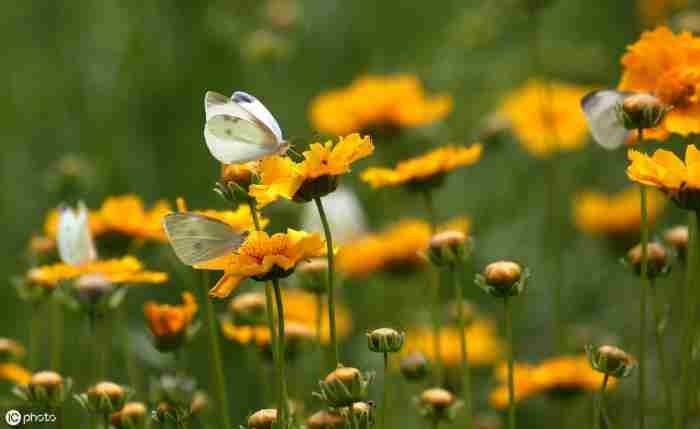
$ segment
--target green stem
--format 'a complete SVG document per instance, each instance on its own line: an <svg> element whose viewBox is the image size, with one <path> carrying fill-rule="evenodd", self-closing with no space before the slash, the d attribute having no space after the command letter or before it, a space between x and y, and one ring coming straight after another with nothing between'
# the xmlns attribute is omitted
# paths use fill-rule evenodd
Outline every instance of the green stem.
<svg viewBox="0 0 700 429"><path fill-rule="evenodd" d="M547 196L546 213L547 224L544 230L545 236L543 240L547 245L549 252L551 276L550 279L550 287L552 295L552 309L554 321L555 333L555 350L560 354L564 353L565 345L562 312L562 289L563 279L560 218L557 213L557 196L561 194L557 188L558 179L557 168L557 159L550 159L547 164L548 173L546 191Z"/></svg>
<svg viewBox="0 0 700 429"><path fill-rule="evenodd" d="M507 345L508 353L507 357L508 361L508 392L509 398L508 425L509 429L516 429L515 410L515 400L514 377L513 345L512 320L512 311L509 297L503 298L504 304L505 328L506 331L508 346Z"/></svg>
<svg viewBox="0 0 700 429"><path fill-rule="evenodd" d="M103 417L104 425L104 429L109 429L110 427L111 420L110 419L110 415L109 413L105 413Z"/></svg>
<svg viewBox="0 0 700 429"><path fill-rule="evenodd" d="M248 203L250 210L252 219L256 230L259 231L261 230L261 227L258 214L257 211L255 200L249 198Z"/></svg>
<svg viewBox="0 0 700 429"><path fill-rule="evenodd" d="M327 248L328 271L328 306L330 330L330 338L332 345L333 355L335 366L339 365L339 355L337 338L336 333L335 308L334 297L334 249L331 231L327 217L320 197L315 197L314 200L323 226Z"/></svg>
<svg viewBox="0 0 700 429"><path fill-rule="evenodd" d="M611 424L607 412L607 408L605 398L606 389L609 378L609 374L605 374L600 390L600 400L599 398L600 406L600 415L597 417L598 421L598 425L601 419L605 421L607 429L611 428Z"/></svg>
<svg viewBox="0 0 700 429"><path fill-rule="evenodd" d="M451 274L458 312L458 324L460 335L460 340L462 367L462 385L466 420L465 429L471 429L473 420L472 415L471 380L467 349L466 326L464 311L462 285L458 282L456 264L450 264Z"/></svg>
<svg viewBox="0 0 700 429"><path fill-rule="evenodd" d="M647 199L647 189L645 185L640 185L641 217L641 264L640 277L641 281L640 298L639 347L639 367L638 390L639 414L639 425L640 429L645 429L646 413L646 357L647 351L646 334L647 296L649 287L648 270L648 257L647 250L649 233L648 228ZM639 133L639 139L642 140L642 131L640 128Z"/></svg>
<svg viewBox="0 0 700 429"><path fill-rule="evenodd" d="M383 356L383 360L384 364L383 369L383 395L382 406L381 423L380 427L383 429L387 429L386 422L386 417L388 409L388 353L384 351Z"/></svg>
<svg viewBox="0 0 700 429"><path fill-rule="evenodd" d="M428 217L430 223L432 228L432 232L434 233L437 227L437 219L436 212L433 199L432 192L428 190L428 191L423 192L425 206Z"/></svg>
<svg viewBox="0 0 700 429"><path fill-rule="evenodd" d="M201 285L207 322L209 333L210 359L214 372L214 380L218 406L221 411L222 426L227 428L232 427L231 422L227 397L224 372L221 355L221 350L216 322L216 318L213 304L208 296L210 278L208 270L202 270L201 281Z"/></svg>
<svg viewBox="0 0 700 429"><path fill-rule="evenodd" d="M442 385L442 376L441 337L440 333L441 329L440 316L441 307L440 290L441 280L439 271L432 269L430 286L432 287L432 293L433 299L431 313L432 311L433 336L434 372L435 385ZM429 189L423 193L425 207L430 223L433 234L437 228L437 217L432 194Z"/></svg>
<svg viewBox="0 0 700 429"><path fill-rule="evenodd" d="M128 324L126 311L126 307L122 306L117 309L121 334L121 339L123 350L122 349L126 363L127 375L130 387L138 394L138 393L142 392L140 370L130 346Z"/></svg>
<svg viewBox="0 0 700 429"><path fill-rule="evenodd" d="M51 321L51 369L56 372L60 373L61 369L63 351L64 329L64 320L63 309L60 303L53 294L50 301Z"/></svg>
<svg viewBox="0 0 700 429"><path fill-rule="evenodd" d="M39 358L41 354L40 350L40 340L41 328L40 323L42 319L40 313L40 304L32 304L32 310L30 318L30 338L29 342L30 358L30 368L35 371L39 369Z"/></svg>
<svg viewBox="0 0 700 429"><path fill-rule="evenodd" d="M323 303L323 298L321 293L315 293L316 303L316 321L315 319L316 325L316 339L319 350L321 349L322 339Z"/></svg>
<svg viewBox="0 0 700 429"><path fill-rule="evenodd" d="M285 330L284 309L282 295L278 279L274 279L273 284L275 295L277 310L278 332L278 358L276 363L278 373L281 402L279 407L280 413L280 421L282 429L287 429L288 425L288 399L285 368L286 361L285 338Z"/></svg>
<svg viewBox="0 0 700 429"><path fill-rule="evenodd" d="M673 405L671 381L668 370L665 354L663 335L661 328L663 321L663 302L657 297L655 281L651 280L650 295L654 312L654 330L657 356L659 361L659 377L664 390L665 402L668 414L668 418L672 419L674 414Z"/></svg>
<svg viewBox="0 0 700 429"><path fill-rule="evenodd" d="M700 241L698 213L690 211L688 220L689 238L687 251L686 280L685 288L686 292L685 299L686 303L683 310L683 314L684 318L681 348L681 392L679 404L678 415L676 422L676 429L681 429L685 427L688 414L689 404L691 395L690 372L689 374L692 356L693 331L694 305L693 300L689 298L696 287L696 271L700 262Z"/></svg>

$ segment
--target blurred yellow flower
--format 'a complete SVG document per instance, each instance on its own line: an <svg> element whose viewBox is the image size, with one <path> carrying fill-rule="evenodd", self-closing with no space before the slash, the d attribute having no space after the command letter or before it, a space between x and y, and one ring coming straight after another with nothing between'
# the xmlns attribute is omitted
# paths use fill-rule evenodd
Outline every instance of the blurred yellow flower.
<svg viewBox="0 0 700 429"><path fill-rule="evenodd" d="M321 132L334 135L343 135L354 132L366 132L371 129L394 130L423 126L444 118L452 109L452 98L446 95L428 96L422 84L416 76L410 75L380 76L370 75L354 80L348 87L325 92L313 99L310 105L309 113L313 126Z"/></svg>
<svg viewBox="0 0 700 429"><path fill-rule="evenodd" d="M432 233L430 224L426 221L414 219L407 219L389 227L384 231L364 237L343 246L338 250L338 271L349 277L360 277L379 270L388 270L408 266L414 266L422 264L426 261L422 255L427 249ZM438 227L438 231L446 229L458 230L468 235L470 224L469 219L462 217L453 220L442 226Z"/></svg>
<svg viewBox="0 0 700 429"><path fill-rule="evenodd" d="M325 254L325 241L320 238L319 234L309 234L305 232L288 229L286 233L278 233L271 236L263 231L254 231L249 234L244 242L236 252L196 266L197 269L216 270L223 270L224 274L214 287L209 291L209 296L216 298L226 298L245 278L252 278L263 281L273 277L279 278L290 274L300 261Z"/></svg>
<svg viewBox="0 0 700 429"><path fill-rule="evenodd" d="M250 208L247 204L242 204L235 210L215 210L211 209L199 210L188 210L187 204L183 198L177 198L177 207L179 212L187 212L197 214L222 221L230 226L237 231L251 231L256 229L255 225L252 219ZM269 219L259 214L259 220L261 228L265 228L269 223Z"/></svg>
<svg viewBox="0 0 700 429"><path fill-rule="evenodd" d="M479 143L468 147L462 147L450 145L429 152L421 156L400 162L393 169L373 167L366 170L361 174L361 179L374 188L379 188L388 186L411 185L417 185L428 182L437 182L443 179L445 174L457 168L471 165L477 162L481 157L482 147Z"/></svg>
<svg viewBox="0 0 700 429"><path fill-rule="evenodd" d="M101 274L113 283L118 284L126 283L135 284L150 283L154 284L163 283L168 280L168 274L161 272L145 271L142 263L133 256L126 256L120 259L99 260L78 266L69 265L64 263L41 266L30 270L27 275L30 282L52 288L57 286L60 281L73 279L85 274Z"/></svg>
<svg viewBox="0 0 700 429"><path fill-rule="evenodd" d="M586 356L561 356L548 359L536 366L516 364L514 371L515 397L516 401L522 401L541 394L574 393L582 391L598 391L602 383L604 375L592 369ZM508 405L507 370L504 363L495 370L496 377L502 384L492 391L489 398L491 405L498 409L505 409ZM609 388L615 386L617 379L611 378L608 384Z"/></svg>
<svg viewBox="0 0 700 429"><path fill-rule="evenodd" d="M592 234L608 235L629 234L639 233L641 222L640 197L638 189L634 188L628 188L621 192L611 195L605 193L586 191L576 196L574 203L574 217L576 225L585 232ZM647 205L649 220L653 223L662 213L667 200L659 192L650 192L648 196Z"/></svg>
<svg viewBox="0 0 700 429"><path fill-rule="evenodd" d="M473 367L482 367L494 365L502 359L506 351L505 344L497 335L495 324L491 320L481 319L471 323L466 330L466 335L468 347L468 357L469 365ZM407 330L405 342L399 356L405 356L411 353L420 352L429 360L434 360L433 328L425 326ZM459 367L461 363L461 350L459 344L460 330L454 327L443 327L440 332L441 356L444 365L448 367Z"/></svg>
<svg viewBox="0 0 700 429"><path fill-rule="evenodd" d="M686 136L691 133L700 133L700 99L697 93L700 88L700 39L687 32L675 35L667 27L660 27L652 31L644 32L639 41L629 47L621 62L623 66L623 75L619 86L620 90L652 93L664 103L674 108L666 114L661 126L664 130Z"/></svg>
<svg viewBox="0 0 700 429"><path fill-rule="evenodd" d="M182 294L183 305L176 305L160 304L153 301L149 301L144 304L144 313L150 330L155 337L162 338L171 338L181 336L191 324L198 309L194 296L189 291Z"/></svg>
<svg viewBox="0 0 700 429"><path fill-rule="evenodd" d="M28 384L31 378L31 372L21 366L14 363L0 363L0 380L10 381L15 384L22 385Z"/></svg>
<svg viewBox="0 0 700 429"><path fill-rule="evenodd" d="M298 163L285 156L274 156L263 159L260 163L260 184L251 185L249 194L256 199L258 206L262 207L275 201L280 197L297 201L309 201L308 194L314 192L309 188L314 188L320 184L319 179L326 178L331 180L350 171L351 164L372 154L374 147L369 136L361 136L355 133L338 139L338 143L331 141L311 144L309 150L303 152L304 160ZM338 182L332 182L324 186L328 191L332 191Z"/></svg>
<svg viewBox="0 0 700 429"><path fill-rule="evenodd" d="M631 162L627 169L627 174L630 179L636 182L659 189L680 207L696 209L700 208L700 202L698 198L700 190L700 151L693 145L687 145L685 156L685 163L672 152L662 149L656 150L652 157L634 150L628 150L628 156Z"/></svg>
<svg viewBox="0 0 700 429"><path fill-rule="evenodd" d="M88 220L91 234L95 238L108 233L113 233L127 236L139 240L153 240L163 242L167 241L162 225L162 218L172 210L169 204L164 201L157 201L150 209L146 210L142 201L137 195L129 195L108 197L98 210L89 210ZM59 211L55 209L48 214L44 227L44 232L47 237L55 240L58 228Z"/></svg>
<svg viewBox="0 0 700 429"><path fill-rule="evenodd" d="M516 136L527 152L539 158L547 158L558 152L575 150L584 145L587 139L587 125L585 117L580 107L580 100L590 89L558 82L544 82L536 80L529 80L523 87L519 88L505 98L499 110L499 114L509 121Z"/></svg>
<svg viewBox="0 0 700 429"><path fill-rule="evenodd" d="M318 318L317 298L314 294L297 289L285 289L283 296L283 301L285 316L285 330L305 330L313 334L313 338L318 338L317 328L318 324ZM225 319L221 323L222 332L229 340L244 344L254 344L258 346L264 346L269 345L270 337L269 329L264 325L249 325L239 326ZM339 339L347 338L352 333L352 317L348 308L341 302L335 302L335 311L337 335ZM327 304L324 302L321 308L321 332L320 339L322 344L326 345L330 343L330 333Z"/></svg>
<svg viewBox="0 0 700 429"><path fill-rule="evenodd" d="M638 0L638 10L645 26L652 27L663 23L667 21L670 13L677 11L687 6L688 6L689 0Z"/></svg>

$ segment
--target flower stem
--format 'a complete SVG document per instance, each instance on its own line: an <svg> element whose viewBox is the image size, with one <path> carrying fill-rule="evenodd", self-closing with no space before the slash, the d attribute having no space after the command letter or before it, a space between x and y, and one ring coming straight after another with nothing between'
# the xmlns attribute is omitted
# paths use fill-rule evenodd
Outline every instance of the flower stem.
<svg viewBox="0 0 700 429"><path fill-rule="evenodd" d="M256 230L260 232L261 228L259 218L257 211L255 200L249 198L248 203L250 210L252 219Z"/></svg>
<svg viewBox="0 0 700 429"><path fill-rule="evenodd" d="M647 202L647 190L645 185L640 185L641 217L641 266L640 277L641 281L640 296L639 348L639 368L638 391L639 413L639 425L640 429L645 429L646 413L646 355L647 351L646 332L647 295L649 287L648 270L648 258L647 249L649 232L648 227ZM642 131L639 129L640 141L642 137Z"/></svg>
<svg viewBox="0 0 700 429"><path fill-rule="evenodd" d="M611 428L611 424L609 418L607 414L607 410L605 398L606 389L609 378L609 374L605 374L601 385L599 402L600 412L599 416L597 416L597 422L596 426L599 426L600 420L605 421L606 428Z"/></svg>
<svg viewBox="0 0 700 429"><path fill-rule="evenodd" d="M466 420L465 429L472 429L472 410L471 387L471 380L467 349L466 327L463 302L463 294L462 285L458 282L456 264L450 264L451 274L458 312L458 324L460 335L461 356L462 364L462 383Z"/></svg>
<svg viewBox="0 0 700 429"><path fill-rule="evenodd" d="M278 344L277 351L278 357L276 363L279 381L280 397L280 402L279 406L281 429L287 429L288 425L288 399L286 379L285 366L286 351L285 350L285 328L284 311L282 295L278 279L274 279L273 284L275 295L277 310L278 332Z"/></svg>
<svg viewBox="0 0 700 429"><path fill-rule="evenodd" d="M220 346L213 304L208 296L210 278L208 270L202 270L201 277L201 286L204 298L203 298L209 334L210 357L212 366L215 372L214 377L215 386L219 408L221 411L222 425L227 428L232 427L229 410L225 382L224 372L222 363Z"/></svg>
<svg viewBox="0 0 700 429"><path fill-rule="evenodd" d="M141 382L141 374L134 355L131 351L129 340L129 334L126 310L125 306L120 306L117 310L118 324L120 328L121 332L122 351L126 362L127 375L130 387L139 394L142 390Z"/></svg>
<svg viewBox="0 0 700 429"><path fill-rule="evenodd" d="M40 305L35 303L32 306L32 310L30 318L29 346L30 354L30 368L35 371L39 369L39 358L41 354L39 349L40 347L40 336L41 330L40 323L42 319L40 314Z"/></svg>
<svg viewBox="0 0 700 429"><path fill-rule="evenodd" d="M386 421L386 417L388 409L388 357L388 353L384 351L383 356L383 360L384 364L383 371L383 398L382 403L381 426L380 424L381 429L387 429Z"/></svg>
<svg viewBox="0 0 700 429"><path fill-rule="evenodd" d="M550 287L552 295L552 310L554 321L555 350L561 354L565 352L564 328L562 314L562 291L563 279L561 237L561 220L557 212L558 205L557 196L561 193L557 188L558 180L557 165L558 161L555 159L549 159L547 165L547 181L546 192L547 198L546 213L547 224L544 229L545 237L542 239L547 247L551 273L550 282Z"/></svg>
<svg viewBox="0 0 700 429"><path fill-rule="evenodd" d="M658 298L656 292L656 286L653 280L651 280L650 295L654 312L654 327L657 357L659 362L659 377L663 386L666 406L668 414L668 419L672 420L674 414L673 409L673 405L671 381L669 376L664 347L663 334L661 328L663 321L663 304Z"/></svg>
<svg viewBox="0 0 700 429"><path fill-rule="evenodd" d="M110 419L110 415L109 413L105 413L103 416L104 425L104 429L109 429L110 427L111 420Z"/></svg>
<svg viewBox="0 0 700 429"><path fill-rule="evenodd" d="M334 298L334 249L331 231L329 223L320 197L315 197L314 200L323 226L327 248L328 272L328 306L330 330L330 339L332 344L333 356L333 360L336 367L339 363L339 355L337 338L336 333L335 307Z"/></svg>
<svg viewBox="0 0 700 429"><path fill-rule="evenodd" d="M60 373L61 369L63 349L64 329L64 320L63 309L61 304L54 295L50 301L51 321L51 364L50 366L52 370Z"/></svg>
<svg viewBox="0 0 700 429"><path fill-rule="evenodd" d="M504 304L505 328L506 331L508 346L507 345L508 353L507 357L508 361L508 392L509 398L508 425L509 429L516 429L515 410L515 400L514 377L513 347L512 316L511 306L509 297L503 298Z"/></svg>
<svg viewBox="0 0 700 429"><path fill-rule="evenodd" d="M441 328L440 317L440 291L441 279L439 270L433 269L431 272L431 279L430 286L432 287L433 303L431 311L432 312L433 334L434 376L436 385L442 385L442 376L441 337L440 332ZM425 207L431 225L431 229L434 234L437 228L437 217L432 194L429 190L423 192Z"/></svg>
<svg viewBox="0 0 700 429"><path fill-rule="evenodd" d="M694 304L690 296L695 287L697 266L700 262L700 237L698 228L699 218L698 213L690 211L688 221L689 238L687 251L686 280L685 288L686 292L685 300L686 304L683 313L684 318L682 339L681 346L681 390L678 413L676 421L676 429L680 429L684 427L686 422L690 397L690 392L691 386L689 381L692 353L693 331L692 326L693 322Z"/></svg>

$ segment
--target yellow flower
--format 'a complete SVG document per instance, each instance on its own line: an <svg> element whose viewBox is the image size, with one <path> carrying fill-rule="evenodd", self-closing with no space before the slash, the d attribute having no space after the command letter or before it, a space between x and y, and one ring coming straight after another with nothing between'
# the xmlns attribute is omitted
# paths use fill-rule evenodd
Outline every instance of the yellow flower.
<svg viewBox="0 0 700 429"><path fill-rule="evenodd" d="M688 4L688 0L638 0L638 9L644 23L649 28L667 21L670 13L686 7Z"/></svg>
<svg viewBox="0 0 700 429"><path fill-rule="evenodd" d="M604 375L592 369L586 356L561 356L548 359L535 366L517 364L514 371L515 395L516 401L521 401L542 394L574 393L584 391L597 391L602 383ZM492 391L489 398L492 406L498 409L505 409L508 405L507 370L504 364L496 369L496 378L503 384ZM609 380L608 386L612 387L617 383L615 378Z"/></svg>
<svg viewBox="0 0 700 429"><path fill-rule="evenodd" d="M420 255L426 252L432 234L430 224L422 220L408 219L396 224L379 233L373 234L349 243L341 247L338 253L338 270L348 277L362 277L372 272L422 264L426 260ZM448 229L455 230L468 234L470 225L469 219L463 217L454 219L443 226L438 227L438 231Z"/></svg>
<svg viewBox="0 0 700 429"><path fill-rule="evenodd" d="M283 294L283 302L285 313L286 330L292 329L296 326L298 331L304 330L313 333L314 338L318 337L317 329L318 319L316 295L296 289L287 289ZM269 345L270 339L269 329L263 325L250 325L238 326L225 319L221 323L222 333L230 340L242 344L254 344L261 347ZM339 339L347 338L352 331L352 318L349 309L340 302L335 302L335 311L337 335ZM326 345L330 343L330 333L327 304L323 303L321 310L321 332L320 339L322 344Z"/></svg>
<svg viewBox="0 0 700 429"><path fill-rule="evenodd" d="M489 320L482 319L472 322L466 330L468 349L468 360L471 367L483 367L492 365L501 360L505 352L505 343L497 336L495 324ZM404 345L399 355L404 356L417 352L421 353L429 360L434 360L434 338L432 328L428 327L408 328ZM445 366L455 368L461 365L460 333L459 329L452 327L443 327L440 332L441 358Z"/></svg>
<svg viewBox="0 0 700 429"><path fill-rule="evenodd" d="M531 80L505 98L499 110L500 114L509 121L516 136L526 151L538 158L547 158L558 152L576 150L586 143L587 127L585 116L580 108L580 100L588 92L587 88L556 82L543 82L536 80Z"/></svg>
<svg viewBox="0 0 700 429"><path fill-rule="evenodd" d="M638 233L641 225L640 198L639 191L635 188L629 188L621 192L612 195L596 192L584 192L575 197L574 208L575 223L580 229L588 233L606 235L631 234ZM648 195L647 205L649 219L652 223L662 214L666 201L660 193L651 191Z"/></svg>
<svg viewBox="0 0 700 429"><path fill-rule="evenodd" d="M62 263L37 267L30 270L27 276L30 282L51 288L56 287L60 281L73 279L85 274L100 274L104 276L111 282L116 284L123 283L135 284L144 283L165 283L168 279L167 273L145 271L142 263L133 256L126 256L120 259L99 260L78 266L74 266Z"/></svg>
<svg viewBox="0 0 700 429"><path fill-rule="evenodd" d="M21 366L13 363L0 363L0 380L4 380L9 381L15 384L21 385L25 385L29 383L32 374L28 370Z"/></svg>
<svg viewBox="0 0 700 429"><path fill-rule="evenodd" d="M153 301L146 302L144 306L144 313L146 317L149 328L155 337L162 338L174 338L179 337L185 333L186 329L190 326L197 311L198 307L194 297L189 291L182 294L183 305L176 306L165 304L160 304Z"/></svg>
<svg viewBox="0 0 700 429"><path fill-rule="evenodd" d="M389 186L397 186L405 184L416 185L441 181L445 174L459 167L468 166L477 162L481 158L482 147L479 143L466 148L450 145L434 150L419 157L399 162L394 169L373 167L364 171L361 176L362 180L368 183L374 188L379 188Z"/></svg>
<svg viewBox="0 0 700 429"><path fill-rule="evenodd" d="M354 80L348 87L329 91L318 96L311 102L309 114L314 127L325 134L342 135L354 132L368 131L373 128L391 130L423 126L444 118L452 109L452 98L446 95L428 96L418 78L412 75L378 76L371 75Z"/></svg>
<svg viewBox="0 0 700 429"><path fill-rule="evenodd" d="M285 156L274 156L263 159L260 163L260 184L251 185L249 194L256 199L258 206L262 207L276 200L280 197L297 201L308 201L317 195L320 189L324 195L334 190L337 185L336 177L348 173L352 163L368 156L373 152L374 148L370 137L357 134L350 134L344 138L340 137L337 143L330 141L311 144L309 150L303 152L304 160L298 163Z"/></svg>
<svg viewBox="0 0 700 429"><path fill-rule="evenodd" d="M628 157L631 162L627 169L627 176L634 181L646 185L658 188L682 208L696 209L700 207L700 202L698 198L700 191L700 151L693 145L687 145L685 156L685 163L678 158L673 152L661 149L657 150L651 157L635 150L628 150Z"/></svg>
<svg viewBox="0 0 700 429"><path fill-rule="evenodd" d="M224 274L215 286L210 290L209 295L215 298L226 298L245 278L252 278L263 281L273 278L279 278L290 274L298 263L303 260L324 255L325 251L325 241L320 238L319 234L309 234L305 232L288 229L286 233L278 233L271 236L263 231L254 231L249 234L245 241L236 252L196 266L197 269L218 270L223 270Z"/></svg>
<svg viewBox="0 0 700 429"><path fill-rule="evenodd" d="M157 201L152 208L146 210L141 199L135 195L125 195L106 198L99 210L91 210L88 217L90 232L96 238L104 234L113 233L127 236L139 240L153 240L163 242L167 241L162 225L162 218L172 210L169 204L164 201ZM58 209L51 211L48 215L44 227L45 236L55 240L57 234L59 215Z"/></svg>
<svg viewBox="0 0 700 429"><path fill-rule="evenodd" d="M652 93L664 103L673 107L666 115L661 125L662 129L685 136L691 133L700 132L700 99L697 93L700 88L700 39L687 32L675 36L667 27L660 27L652 31L644 32L639 41L629 47L621 61L624 70L619 87L620 90Z"/></svg>
<svg viewBox="0 0 700 429"><path fill-rule="evenodd" d="M178 198L177 203L178 211L183 212L187 212L197 214L222 221L230 226L237 231L251 231L256 229L255 225L252 219L250 208L247 204L242 204L235 210L216 210L210 209L189 211L184 198ZM261 228L265 228L269 223L269 219L259 214L259 220Z"/></svg>
<svg viewBox="0 0 700 429"><path fill-rule="evenodd" d="M259 173L259 161L252 161L247 163L237 164L222 164L221 169L221 177L223 182L234 182L246 189L253 180L254 176Z"/></svg>

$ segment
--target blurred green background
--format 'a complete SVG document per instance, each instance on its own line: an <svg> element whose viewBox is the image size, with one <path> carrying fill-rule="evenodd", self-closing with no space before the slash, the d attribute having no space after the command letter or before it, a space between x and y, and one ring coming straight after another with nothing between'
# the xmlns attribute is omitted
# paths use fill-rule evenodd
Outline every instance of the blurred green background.
<svg viewBox="0 0 700 429"><path fill-rule="evenodd" d="M634 0L556 0L535 23L514 1L443 0L439 1L300 1L295 24L282 28L273 24L263 1L209 1L193 2L112 0L57 2L29 0L5 3L0 38L4 41L0 76L3 82L0 214L4 220L5 257L0 265L8 280L0 292L1 335L27 343L32 307L19 301L8 279L27 270L26 247L33 232L41 232L45 213L63 199L50 186L58 162L68 154L83 156L95 171L82 197L93 208L107 196L134 192L148 202L185 196L191 208L226 207L211 189L220 172L203 143L203 97L205 89L226 93L238 88L257 95L276 116L287 135L304 144L316 138L307 116L308 102L321 91L347 84L363 73L416 73L433 93L450 93L455 99L454 111L441 123L408 132L390 142L376 137L377 155L356 165L355 172L380 162L385 164L446 143L472 143L478 139L486 118L502 97L533 75L591 86L614 86L619 78L619 57L641 31ZM543 162L531 158L510 136L488 144L482 162L451 175L446 186L436 196L441 220L464 213L472 218L476 244L474 268L496 259L517 259L533 269L532 285L516 306L516 359L538 361L553 354L552 319L542 238L546 231ZM636 353L637 281L616 262L630 243L616 244L582 235L569 223L571 197L584 186L617 191L627 185L625 153L608 153L591 144L581 150L559 156L558 205L566 223L562 261L565 319L569 324L581 324L618 336L620 345ZM367 352L363 331L389 323L404 327L425 317L421 276L411 285L403 279L380 275L370 281L345 284L343 295L354 312L355 333L343 348L344 361L365 369L381 369L381 357ZM255 375L256 357L247 356L242 348L223 341L231 410L238 425L251 412L264 406L260 378ZM419 200L400 192L371 190L354 176L346 180L359 194L373 229L396 221L403 216L425 216ZM193 287L187 272L166 286L142 287L128 293L128 325L135 346L147 341L141 303L153 297L173 302L177 292ZM68 315L64 374L79 375L90 357L84 351L88 326L75 314ZM309 394L320 374L313 373L319 359L311 354L295 363L292 392L317 408ZM561 411L550 402L538 399L521 406L521 428L542 427ZM633 421L635 380L624 381L611 398L616 422ZM188 363L204 388L209 386L206 334L202 333L191 349ZM169 248L152 245L138 250L152 268L175 272ZM425 427L409 401L396 399L393 420L396 428ZM298 206L278 204L265 211L277 229L298 223ZM476 411L488 413L487 394L492 384L488 371L475 379ZM590 399L584 398L570 406L571 427L588 427ZM497 318L501 312L495 303L467 280L466 295ZM116 351L108 374L117 381L126 382L122 360ZM537 29L542 63L535 71L529 52ZM381 308L383 294L401 304L389 315ZM660 224L669 225L683 217L672 207ZM405 399L418 391L395 377ZM155 374L154 364L142 355L143 371ZM72 403L68 415L75 423L80 413ZM655 377L649 376L651 394L656 395ZM379 380L371 392L379 398ZM463 278L473 278L470 267ZM40 359L47 366L48 353Z"/></svg>

